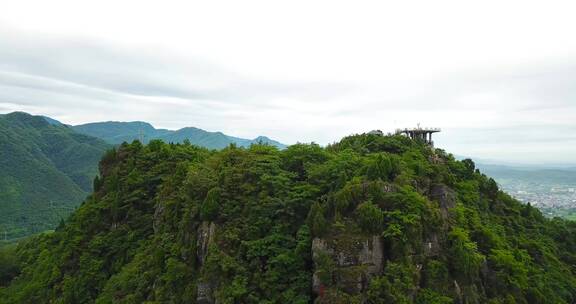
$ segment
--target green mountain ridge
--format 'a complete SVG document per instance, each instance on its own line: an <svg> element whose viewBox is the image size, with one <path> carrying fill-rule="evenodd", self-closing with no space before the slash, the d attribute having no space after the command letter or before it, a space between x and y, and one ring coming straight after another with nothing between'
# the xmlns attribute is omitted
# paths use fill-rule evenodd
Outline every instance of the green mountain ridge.
<svg viewBox="0 0 576 304"><path fill-rule="evenodd" d="M131 122L122 122L110 121L108 122L99 122L80 125L72 126L73 129L80 133L100 138L112 144L120 144L123 142L131 142L134 140L143 140L144 144L155 139L163 140L168 143L183 143L186 139L193 144L211 149L223 149L231 144L235 144L242 147L248 147L253 144L263 143L275 146L282 149L287 146L264 136L260 136L254 139L247 139L229 136L219 132L210 132L194 127L188 127L173 131L165 129L157 129L148 123L139 121Z"/></svg>
<svg viewBox="0 0 576 304"><path fill-rule="evenodd" d="M69 126L47 116L36 116L21 112L0 115L0 173L0 241L7 239L15 239L54 228L62 218L75 208L92 189L93 181L97 174L97 163L107 149L124 142L131 142L143 136L145 143L152 139L159 139L169 142L182 142L188 140L198 145L219 150L231 144L247 147L255 143L265 143L285 149L284 145L262 136L252 140L227 136L220 132L208 132L195 128L186 128L175 131L156 129L147 122L112 122L96 123L77 126Z"/></svg>
<svg viewBox="0 0 576 304"><path fill-rule="evenodd" d="M2 238L16 238L54 228L63 216L64 217L85 198L88 193L92 191L92 182L97 173L97 162L110 146L101 140L77 133L65 126L46 121L45 117L35 116L21 112L0 115L0 231Z"/></svg>
<svg viewBox="0 0 576 304"><path fill-rule="evenodd" d="M325 148L312 144L297 144L282 150L266 145L255 145L245 148L231 146L220 151L209 150L188 144L169 144L154 140L145 146L138 142L123 144L107 153L100 162L100 176L95 182L95 191L54 233L33 237L5 255L11 273L0 278L0 298L3 303L466 303L575 303L576 294L576 223L557 219L547 219L535 208L520 203L498 189L494 180L482 174L471 160L456 161L450 154L404 137L366 134L347 137Z"/></svg>

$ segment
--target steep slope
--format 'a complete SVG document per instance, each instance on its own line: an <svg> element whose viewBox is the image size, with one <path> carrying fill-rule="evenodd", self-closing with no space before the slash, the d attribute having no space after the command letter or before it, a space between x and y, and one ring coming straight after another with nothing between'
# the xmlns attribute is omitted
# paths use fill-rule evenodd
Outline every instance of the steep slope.
<svg viewBox="0 0 576 304"><path fill-rule="evenodd" d="M6 303L398 303L575 303L576 223L545 219L536 208L521 204L499 190L495 182L478 171L471 160L457 161L450 155L404 137L357 135L324 149L316 145L295 145L281 151L269 146L255 145L248 149L230 147L220 151L210 151L187 144L170 145L155 140L145 147L138 142L123 145L107 154L100 163L101 178L95 182L96 190L63 226L54 233L37 237L18 246L20 275L0 291L0 298Z"/></svg>
<svg viewBox="0 0 576 304"><path fill-rule="evenodd" d="M100 122L74 126L72 128L80 133L100 138L112 144L120 144L124 142L132 142L133 140L142 139L146 143L157 138L168 143L183 143L186 139L193 144L211 149L222 149L232 144L242 147L248 147L253 144L263 143L275 146L282 149L287 146L263 136L258 137L254 139L246 139L229 136L219 132L209 132L198 128L190 127L180 129L175 131L163 129L156 129L150 124L143 122Z"/></svg>
<svg viewBox="0 0 576 304"><path fill-rule="evenodd" d="M97 174L97 163L109 145L98 139L77 133L67 127L41 117L19 112L0 116L0 232L8 238L15 238L54 228L58 221L79 204L92 189L92 180Z"/></svg>

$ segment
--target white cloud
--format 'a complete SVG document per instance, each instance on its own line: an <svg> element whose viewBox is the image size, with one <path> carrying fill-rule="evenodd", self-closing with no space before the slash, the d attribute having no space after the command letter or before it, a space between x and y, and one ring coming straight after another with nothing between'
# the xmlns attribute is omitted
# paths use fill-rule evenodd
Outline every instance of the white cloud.
<svg viewBox="0 0 576 304"><path fill-rule="evenodd" d="M418 123L445 128L435 141L448 150L459 154L512 161L575 162L576 146L571 132L576 111L576 88L572 85L576 76L576 40L571 39L576 22L572 15L576 6L570 2L486 1L472 4L465 1L311 1L278 2L274 1L100 1L92 3L73 1L21 1L4 2L0 18L0 107L0 111L22 110L51 116L69 123L109 120L146 120L160 127L174 128L193 126L251 138L264 134L287 143L314 141L325 144L349 134L378 128L386 131Z"/></svg>

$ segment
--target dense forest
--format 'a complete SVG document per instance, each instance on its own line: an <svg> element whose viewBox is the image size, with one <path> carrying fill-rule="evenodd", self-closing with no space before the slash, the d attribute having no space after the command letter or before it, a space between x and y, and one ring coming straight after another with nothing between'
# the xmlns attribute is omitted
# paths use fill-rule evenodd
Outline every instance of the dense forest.
<svg viewBox="0 0 576 304"><path fill-rule="evenodd" d="M5 303L518 303L574 303L576 299L576 223L558 219L547 219L535 208L520 203L501 191L492 179L482 174L471 160L458 161L450 154L405 137L366 134L351 136L325 148L312 144L296 144L282 150L266 145L253 145L247 149L232 145L220 151L211 151L188 143L168 144L156 140L144 145L137 141L110 150L100 162L100 176L94 180L94 191L78 209L52 233L37 236L0 251L0 302Z"/></svg>
<svg viewBox="0 0 576 304"><path fill-rule="evenodd" d="M92 181L98 173L98 162L107 149L140 138L147 142L153 139L159 139L168 143L189 141L196 145L212 149L221 149L233 143L248 148L251 144L260 143L272 145L282 149L286 146L263 136L251 140L228 136L220 132L209 132L195 128L184 128L176 131L157 129L145 122L110 122L92 123L75 126L68 126L48 117L31 115L22 111L0 115L0 245L13 242L23 237L53 229L77 207L92 190Z"/></svg>
<svg viewBox="0 0 576 304"><path fill-rule="evenodd" d="M92 181L98 173L98 162L110 145L99 139L74 132L68 127L43 117L20 112L16 112L0 116L0 242L11 240L54 228L64 218L92 191Z"/></svg>

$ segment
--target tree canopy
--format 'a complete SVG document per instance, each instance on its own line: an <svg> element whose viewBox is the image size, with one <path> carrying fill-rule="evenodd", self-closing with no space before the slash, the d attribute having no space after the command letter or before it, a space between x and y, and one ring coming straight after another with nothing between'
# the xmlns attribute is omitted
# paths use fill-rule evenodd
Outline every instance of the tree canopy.
<svg viewBox="0 0 576 304"><path fill-rule="evenodd" d="M557 219L547 219L535 208L520 203L498 189L493 180L476 170L473 161L456 161L452 155L401 136L364 135L351 136L325 148L312 144L296 144L284 150L258 144L243 149L232 145L220 151L212 151L188 144L167 144L156 140L144 145L136 141L109 151L102 160L95 190L86 200L54 233L37 236L22 242L4 258L0 251L0 267L10 270L11 275L0 277L0 298L5 303L247 303L571 303L576 302L576 223ZM381 243L381 268L366 274L365 266L350 269L344 266L358 262L335 259L324 244L338 244L335 250L346 251L348 247L371 252ZM347 278L363 277L367 281L359 291ZM367 249L363 249L362 240L370 238Z"/></svg>

